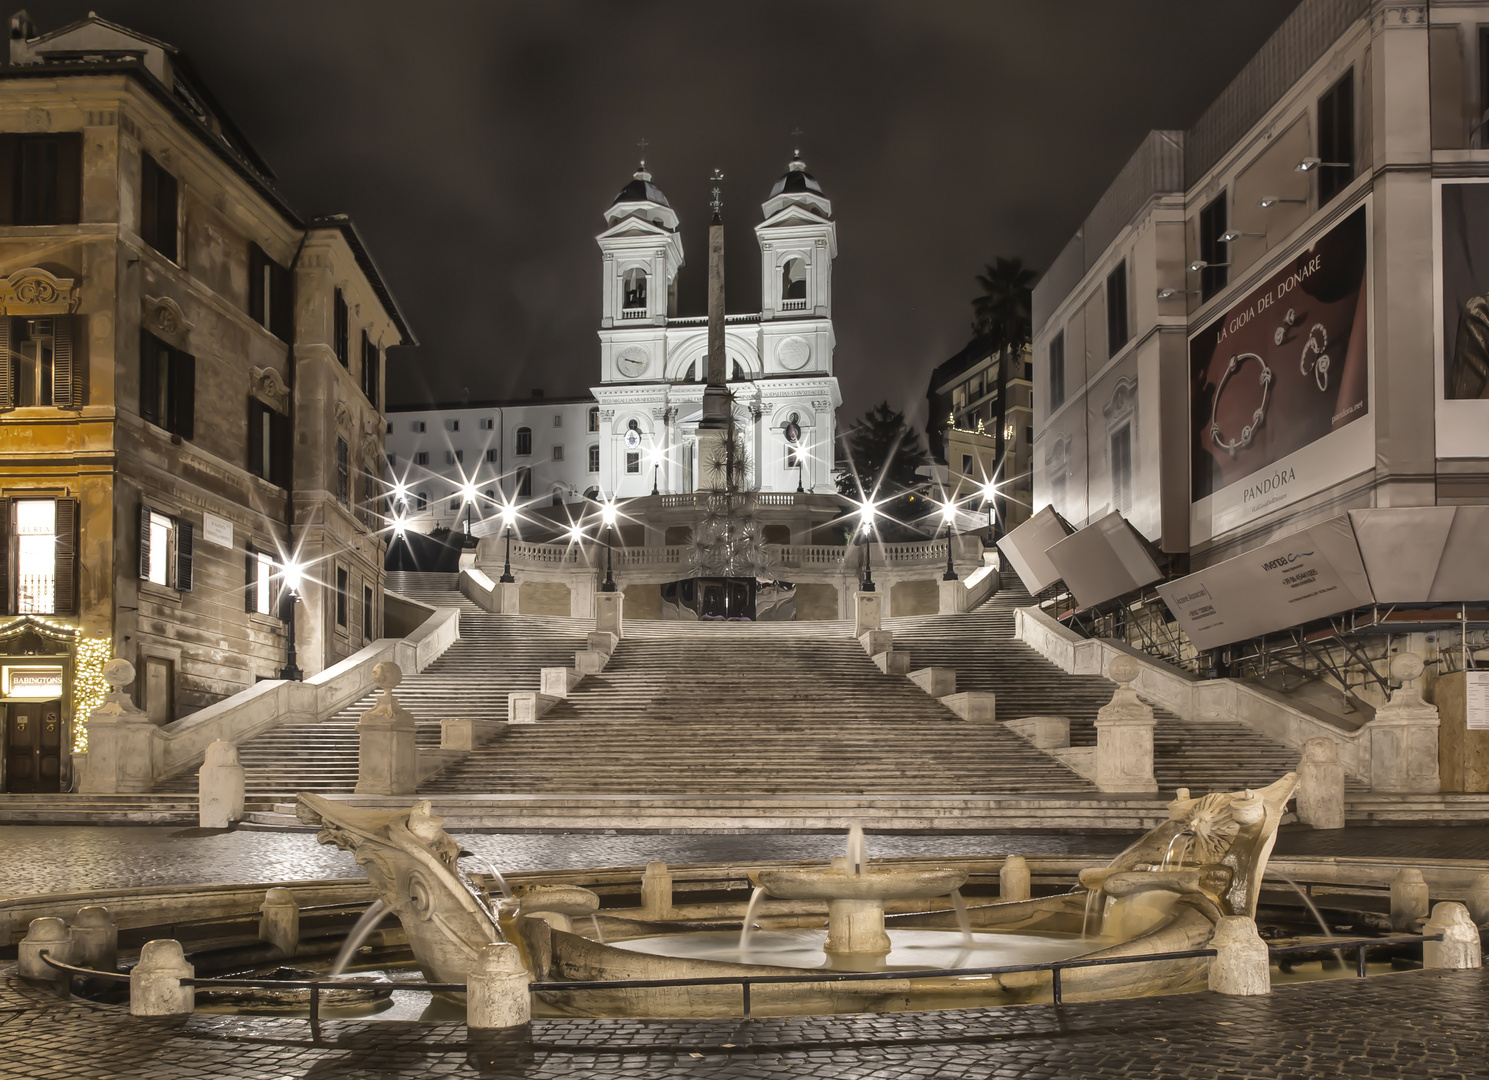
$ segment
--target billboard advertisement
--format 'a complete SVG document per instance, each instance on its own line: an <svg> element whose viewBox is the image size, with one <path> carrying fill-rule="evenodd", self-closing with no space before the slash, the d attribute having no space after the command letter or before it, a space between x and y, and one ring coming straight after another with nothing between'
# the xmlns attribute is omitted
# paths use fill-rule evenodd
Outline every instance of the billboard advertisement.
<svg viewBox="0 0 1489 1080"><path fill-rule="evenodd" d="M1440 195L1434 209L1438 261L1434 282L1437 304L1436 330L1437 451L1440 458L1489 456L1489 183L1481 180L1436 180Z"/></svg>
<svg viewBox="0 0 1489 1080"><path fill-rule="evenodd" d="M1190 338L1192 540L1203 540L1278 509L1362 471L1372 465L1368 306L1368 205L1362 204Z"/></svg>

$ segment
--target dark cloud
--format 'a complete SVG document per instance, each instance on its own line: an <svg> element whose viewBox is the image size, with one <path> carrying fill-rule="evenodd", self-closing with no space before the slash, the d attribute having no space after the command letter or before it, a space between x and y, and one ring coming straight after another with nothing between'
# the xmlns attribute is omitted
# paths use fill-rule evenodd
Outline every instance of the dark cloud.
<svg viewBox="0 0 1489 1080"><path fill-rule="evenodd" d="M834 276L836 364L850 416L883 398L918 415L929 370L965 343L974 274L998 253L1045 268L1149 128L1188 127L1295 4L1295 0L818 0L537 2L298 0L223 3L118 1L98 13L175 44L190 54L207 83L278 172L283 190L304 213L344 211L354 215L424 346L391 361L392 400L521 395L538 386L552 394L583 392L596 377L600 263L594 241L605 208L630 175L642 136L655 179L680 213L687 259L680 290L683 313L703 311L707 175L725 169L731 311L759 309L758 251L750 227L801 126L805 158L833 201L841 238ZM88 2L31 5L43 32L87 14Z"/></svg>

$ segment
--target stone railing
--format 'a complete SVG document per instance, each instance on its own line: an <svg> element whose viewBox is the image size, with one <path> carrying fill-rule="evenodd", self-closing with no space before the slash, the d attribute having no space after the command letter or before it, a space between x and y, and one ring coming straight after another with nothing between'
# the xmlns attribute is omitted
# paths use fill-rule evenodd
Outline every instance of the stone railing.
<svg viewBox="0 0 1489 1080"><path fill-rule="evenodd" d="M758 506L786 507L798 505L807 505L811 501L821 502L825 497L809 492L756 492L754 497ZM710 500L720 498L719 493L705 492L660 495L661 505L665 509L706 506Z"/></svg>
<svg viewBox="0 0 1489 1080"><path fill-rule="evenodd" d="M605 558L603 536L599 539L590 538L583 544L513 542L510 559L514 567L571 568L603 572ZM824 545L773 545L765 545L775 566L786 568L838 568L846 563L856 566L863 556L862 546ZM915 543L874 543L873 562L885 569L945 565L948 541L942 539ZM689 549L685 546L625 547L615 544L610 553L616 568L671 567L683 568L689 564ZM964 563L981 557L980 539L957 537L956 559ZM491 548L491 552L504 554L504 549Z"/></svg>

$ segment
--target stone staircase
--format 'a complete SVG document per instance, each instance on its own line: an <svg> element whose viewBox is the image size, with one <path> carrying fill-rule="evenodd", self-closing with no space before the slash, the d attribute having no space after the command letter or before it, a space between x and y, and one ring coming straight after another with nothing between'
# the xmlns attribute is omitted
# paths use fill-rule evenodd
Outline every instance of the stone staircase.
<svg viewBox="0 0 1489 1080"><path fill-rule="evenodd" d="M893 632L894 648L910 652L912 669L932 665L956 668L958 691L990 690L997 695L996 712L999 722L1037 715L1065 716L1071 720L1071 746L1094 746L1096 712L1110 700L1115 685L1104 677L1067 675L1014 637L1014 612L1035 603L1014 574L1005 573L1000 591L976 611L962 615L910 617L885 620L885 628ZM1186 721L1161 708L1155 708L1154 771L1162 795L1184 785L1196 793L1264 785L1298 766L1299 752L1269 739L1239 721Z"/></svg>

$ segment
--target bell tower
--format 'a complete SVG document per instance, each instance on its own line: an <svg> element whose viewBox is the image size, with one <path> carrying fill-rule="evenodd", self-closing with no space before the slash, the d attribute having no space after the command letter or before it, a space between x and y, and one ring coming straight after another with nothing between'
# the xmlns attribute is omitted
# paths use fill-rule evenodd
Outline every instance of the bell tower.
<svg viewBox="0 0 1489 1080"><path fill-rule="evenodd" d="M660 189L654 184L643 160L629 183L621 190L605 214L607 228L596 238L603 258L601 310L602 382L660 378L666 318L675 311L677 274L684 261L677 215Z"/></svg>
<svg viewBox="0 0 1489 1080"><path fill-rule="evenodd" d="M831 319L831 265L837 254L837 238L831 203L797 151L762 205L764 220L754 227L761 252L762 338L762 364L766 374L793 375L831 375L834 340Z"/></svg>

